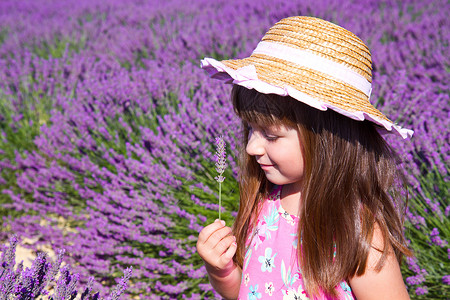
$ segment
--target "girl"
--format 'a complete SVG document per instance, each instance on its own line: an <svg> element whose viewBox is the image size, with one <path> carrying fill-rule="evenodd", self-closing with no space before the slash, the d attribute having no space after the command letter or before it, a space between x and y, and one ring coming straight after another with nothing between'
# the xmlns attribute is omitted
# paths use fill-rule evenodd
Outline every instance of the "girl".
<svg viewBox="0 0 450 300"><path fill-rule="evenodd" d="M197 250L204 261L212 285L225 299L409 299L400 271L399 262L403 254L410 255L403 236L403 220L404 206L398 194L402 177L396 169L396 155L379 133L394 132L405 138L412 136L412 131L397 126L370 104L371 80L371 58L368 49L358 37L337 25L312 17L291 17L276 23L267 33L249 58L219 62L208 57L202 61L202 67L214 77L234 83L231 96L236 113L241 118L244 131L240 181L240 208L232 230L219 220L203 228L199 235Z"/></svg>

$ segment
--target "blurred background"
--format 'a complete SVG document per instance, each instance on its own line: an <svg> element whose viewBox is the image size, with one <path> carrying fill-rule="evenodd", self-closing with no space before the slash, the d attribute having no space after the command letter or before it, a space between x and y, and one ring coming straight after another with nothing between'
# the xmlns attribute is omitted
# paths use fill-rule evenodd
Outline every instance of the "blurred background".
<svg viewBox="0 0 450 300"><path fill-rule="evenodd" d="M412 299L449 299L450 292L449 151L450 129L449 70L449 22L450 4L445 0L371 0L349 1L332 0L188 1L101 0L33 1L1 0L0 5L0 221L0 240L4 254L12 236L17 234L18 242L16 262L23 260L28 267L39 251L46 251L54 260L59 249L65 249L64 261L79 278L80 292L92 276L94 289L103 297L119 282L127 267L132 266L133 271L122 299L215 299L219 296L210 288L202 262L194 249L199 229L218 218L218 185L214 178L217 174L214 163L215 137L223 135L226 142L228 168L222 186L223 218L231 225L238 205L237 165L239 123L233 112L229 98L230 86L209 78L199 66L202 57L221 59L247 57L269 27L282 18L294 15L315 16L338 24L358 35L369 47L372 53L374 74L371 102L395 122L415 131L414 138L406 141L394 135L385 136L403 159L402 167L408 180L409 204L405 226L407 238L416 257L403 261L402 272Z"/></svg>

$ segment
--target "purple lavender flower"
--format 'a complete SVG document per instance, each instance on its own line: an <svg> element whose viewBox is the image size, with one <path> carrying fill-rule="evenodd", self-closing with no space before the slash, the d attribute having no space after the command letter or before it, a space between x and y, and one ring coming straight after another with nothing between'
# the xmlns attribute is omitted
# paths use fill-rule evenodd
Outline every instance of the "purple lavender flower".
<svg viewBox="0 0 450 300"><path fill-rule="evenodd" d="M0 270L3 269L12 270L15 264L15 253L18 242L18 239L16 235L12 235L12 236L9 240L10 245L8 249L2 253L2 255L0 259Z"/></svg>
<svg viewBox="0 0 450 300"><path fill-rule="evenodd" d="M47 279L47 274L50 268L50 264L48 261L48 257L46 253L42 252L41 251L33 262L32 267L33 272L33 276L35 283L32 291L32 295L36 296L42 294L43 290L47 284L48 278Z"/></svg>
<svg viewBox="0 0 450 300"><path fill-rule="evenodd" d="M214 178L219 184L219 221L221 218L221 186L222 182L226 179L222 175L224 172L227 165L226 163L226 159L225 142L223 138L223 136L220 136L216 138L216 147L217 145L215 157L216 163L215 162L217 172L220 174Z"/></svg>
<svg viewBox="0 0 450 300"><path fill-rule="evenodd" d="M430 238L433 244L438 245L436 246L442 247L442 248L447 246L448 242L442 239L439 235L440 234L437 228L433 228L433 229L430 234Z"/></svg>
<svg viewBox="0 0 450 300"><path fill-rule="evenodd" d="M420 296L421 295L427 294L428 292L428 287L426 286L419 286L421 287L417 287L415 291L416 294Z"/></svg>
<svg viewBox="0 0 450 300"><path fill-rule="evenodd" d="M118 300L120 296L127 288L129 279L131 278L132 272L132 267L130 267L126 269L122 278L120 279L118 284L114 289L110 296L107 297L106 300Z"/></svg>
<svg viewBox="0 0 450 300"><path fill-rule="evenodd" d="M46 253L40 252L36 258L33 262L31 268L27 268L21 272L20 276L16 277L15 289L15 293L18 299L33 299L38 297L39 295L46 294L45 288L47 284L48 278L48 272L50 268L50 264Z"/></svg>
<svg viewBox="0 0 450 300"><path fill-rule="evenodd" d="M193 258L189 242L180 242L182 235L171 235L172 230L178 230L179 219L189 224L183 233L192 234L205 221L199 210L217 210L218 205L200 197L191 198L192 206L174 207L177 199L169 195L182 184L177 178L194 178L204 162L212 157L203 141L212 133L227 130L238 133L239 123L228 100L229 87L206 77L193 61L212 54L215 58L242 57L249 55L267 28L282 17L304 11L338 23L369 42L374 64L373 99L378 108L399 124L415 130L416 138L406 142L391 136L386 137L404 159L406 172L414 194L421 194L423 175L435 167L448 183L450 117L448 113L447 31L448 18L445 10L435 10L446 1L402 1L386 10L378 1L351 1L343 7L339 1L316 1L313 6L307 1L270 0L263 3L248 1L213 1L206 6L203 1L164 1L154 6L157 1L77 0L47 2L0 0L0 91L5 101L1 101L0 132L0 197L10 200L2 208L23 212L23 216L3 221L16 232L31 237L40 236L39 244L51 244L72 253L66 259L79 274L111 281L121 268L115 262L136 265L138 281L130 288L144 299L150 295L172 292L168 297L180 297L172 286L206 273L198 265L190 266ZM421 235L412 237L412 247L427 239L432 228L437 227L444 243L447 237L444 227L428 221L432 214L449 217L450 207L435 189L426 195L432 202L424 201L429 214L412 210L407 219ZM418 253L431 276L426 276L430 299L445 272L428 265L432 261L422 260L424 254L444 249L432 244L430 248ZM75 221L77 234L63 232L56 224L59 217ZM183 292L188 298L190 292L215 295L209 284L205 291L196 283ZM165 254L164 262L179 256L189 263L161 263L160 252ZM236 151L238 137L226 141L231 153ZM228 162L234 177L238 176L236 162L230 158ZM11 143L22 135L27 146ZM95 285L105 296L108 291L95 281ZM439 264L450 256L448 252L437 260ZM422 275L420 267L418 273L411 270L407 276ZM251 17L243 16L244 11L256 11ZM40 226L43 217L50 226ZM212 191L200 186L207 195ZM160 288L153 283L161 280Z"/></svg>
<svg viewBox="0 0 450 300"><path fill-rule="evenodd" d="M424 274L419 274L419 275L407 277L406 280L407 284L410 285L417 285L423 283L425 280Z"/></svg>
<svg viewBox="0 0 450 300"><path fill-rule="evenodd" d="M227 166L226 161L225 142L223 138L223 136L220 136L216 138L216 147L217 145L215 157L216 161L216 169L219 174L220 175L214 178L220 183L224 182L225 177L222 176Z"/></svg>
<svg viewBox="0 0 450 300"><path fill-rule="evenodd" d="M10 245L8 248L2 249L3 252L0 261L0 299L7 299L8 295L14 292L15 284L20 275L22 271L23 266L22 261L17 268L17 272L14 272L15 258L15 252L18 241L17 235L13 235L9 240Z"/></svg>
<svg viewBox="0 0 450 300"><path fill-rule="evenodd" d="M65 249L61 249L57 251L57 255L56 259L51 268L49 274L49 281L50 281L54 280L59 271L61 264L63 260L64 252L65 254Z"/></svg>
<svg viewBox="0 0 450 300"><path fill-rule="evenodd" d="M0 264L0 299L9 299L15 297L14 299L35 299L47 294L49 299L56 300L73 300L78 294L76 288L80 278L80 274L71 274L70 265L65 265L60 271L60 275L55 286L54 281L59 270L65 250L59 250L55 263L49 262L48 255L44 252L40 252L33 261L31 267L23 270L23 264L21 261L14 271L15 260L14 260L16 247L18 239L15 235L10 238L10 248L2 247L2 260L6 263ZM108 299L115 300L126 290L128 281L132 273L132 267L125 269L125 273ZM95 278L91 277L84 292L81 296L82 300L93 299L98 299L99 293L90 296L94 279ZM47 285L55 287L55 293L50 296L47 289Z"/></svg>
<svg viewBox="0 0 450 300"><path fill-rule="evenodd" d="M88 298L92 291L93 284L94 280L94 277L90 277L87 284L85 289L83 293L81 295L80 300L83 300L90 299Z"/></svg>

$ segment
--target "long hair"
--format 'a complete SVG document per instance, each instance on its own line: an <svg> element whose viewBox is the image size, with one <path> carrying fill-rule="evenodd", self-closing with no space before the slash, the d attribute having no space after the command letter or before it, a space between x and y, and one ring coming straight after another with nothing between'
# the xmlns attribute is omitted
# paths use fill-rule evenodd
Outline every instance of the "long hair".
<svg viewBox="0 0 450 300"><path fill-rule="evenodd" d="M302 202L299 214L298 235L302 244L298 249L298 257L306 289L311 296L317 295L320 290L330 296L336 296L335 287L342 281L365 273L375 224L378 224L382 234L384 249L378 249L382 254L375 269L381 270L391 247L400 263L402 254L411 255L406 245L403 233L403 222L406 203L400 196L400 190L404 181L402 174L397 170L398 158L379 133L373 123L366 121L356 121L330 110L320 111L289 97L261 93L234 85L231 96L235 112L242 119L243 132L242 148L240 160L241 171L240 178L240 206L233 230L238 246L234 261L242 267L248 238L256 223L261 205L273 186L267 179L254 158L244 151L248 141L248 122L262 126L283 125L298 129L304 160L304 174L302 180Z"/></svg>

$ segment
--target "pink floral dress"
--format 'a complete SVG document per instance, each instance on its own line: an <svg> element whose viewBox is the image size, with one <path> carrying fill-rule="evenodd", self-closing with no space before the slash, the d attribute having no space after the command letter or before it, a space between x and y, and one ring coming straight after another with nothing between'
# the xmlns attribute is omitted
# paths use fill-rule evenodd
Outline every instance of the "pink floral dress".
<svg viewBox="0 0 450 300"><path fill-rule="evenodd" d="M243 300L276 299L291 300L304 300L309 299L304 289L301 271L298 266L297 255L297 243L298 239L297 232L298 217L287 213L281 206L280 197L281 191L281 187L276 187L272 192L268 199L263 203L263 207L255 229L247 242L250 246L245 255L242 273L242 279L238 299ZM355 299L350 287L344 280L336 288L338 295L338 299ZM321 295L318 299L328 299L325 295Z"/></svg>

